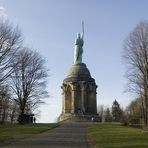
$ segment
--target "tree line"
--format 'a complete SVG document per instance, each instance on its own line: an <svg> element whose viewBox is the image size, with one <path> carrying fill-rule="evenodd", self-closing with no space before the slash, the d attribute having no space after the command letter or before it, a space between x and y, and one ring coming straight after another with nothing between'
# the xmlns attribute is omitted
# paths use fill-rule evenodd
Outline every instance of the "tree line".
<svg viewBox="0 0 148 148"><path fill-rule="evenodd" d="M123 108L121 108L121 107L117 100L113 101L112 106L110 107L106 107L103 105L99 105L98 108L98 113L101 118L101 121L104 122L118 122L124 125L128 125L141 127L142 126L144 122L142 121L144 121L143 114L142 103L140 98L139 98L137 99L136 99L130 102L130 103L127 107Z"/></svg>
<svg viewBox="0 0 148 148"><path fill-rule="evenodd" d="M45 66L45 61L40 54L36 51L24 45L24 42L21 31L18 27L13 25L7 20L2 20L1 18L0 23L0 123L10 122L12 123L14 122L18 122L22 123L22 121L17 119L25 114L33 114L34 110L42 103L45 102L42 100L48 96L48 92L46 90L46 80L48 76L48 71L46 67Z"/></svg>
<svg viewBox="0 0 148 148"><path fill-rule="evenodd" d="M129 124L144 125L144 129L148 131L148 22L146 21L141 21L131 32L126 39L124 43L123 49L123 53L122 57L125 63L126 67L126 73L125 75L128 81L126 89L127 92L130 92L136 94L136 99L131 102L126 109L122 110L121 114L120 115L120 120L124 125ZM105 116L103 117L107 117L107 120L104 121L115 121L113 116L113 109L111 115L110 111L112 109L107 108L105 112ZM116 110L117 113L120 112L120 108L119 111ZM115 107L115 102L113 104ZM100 114L102 113L101 111Z"/></svg>
<svg viewBox="0 0 148 148"><path fill-rule="evenodd" d="M112 107L110 108L111 107L106 107L103 105L99 105L98 108L98 113L100 117L102 122L120 122L122 120L123 110L120 106L120 105L116 99L113 101Z"/></svg>
<svg viewBox="0 0 148 148"><path fill-rule="evenodd" d="M127 80L128 78L127 91L128 91L136 94L138 99L139 100L134 101L133 104L138 103L140 104L139 108L141 108L141 115L143 120L144 126L145 129L148 130L148 22L146 21L141 21L133 30L129 35L125 41L124 45L124 49L123 58L125 62L127 68L126 75Z"/></svg>

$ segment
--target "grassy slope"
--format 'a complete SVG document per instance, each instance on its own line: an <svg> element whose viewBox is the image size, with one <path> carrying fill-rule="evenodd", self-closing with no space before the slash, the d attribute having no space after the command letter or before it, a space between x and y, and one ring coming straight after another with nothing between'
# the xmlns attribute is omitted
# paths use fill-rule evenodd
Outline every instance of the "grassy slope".
<svg viewBox="0 0 148 148"><path fill-rule="evenodd" d="M7 143L15 139L25 138L26 137L31 136L31 135L40 133L53 128L57 126L57 124L37 124L21 125L13 124L9 124L7 125L0 125L0 145L6 143Z"/></svg>
<svg viewBox="0 0 148 148"><path fill-rule="evenodd" d="M91 124L87 126L88 134L88 135L92 142L94 147L97 148L148 148L148 132L146 132L141 129L133 128L129 127L125 127L117 124Z"/></svg>

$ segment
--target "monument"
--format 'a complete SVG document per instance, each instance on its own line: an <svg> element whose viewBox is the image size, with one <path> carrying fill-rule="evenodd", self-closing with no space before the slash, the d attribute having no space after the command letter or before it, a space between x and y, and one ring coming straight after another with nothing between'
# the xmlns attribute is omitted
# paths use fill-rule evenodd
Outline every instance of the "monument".
<svg viewBox="0 0 148 148"><path fill-rule="evenodd" d="M62 112L59 118L59 121L86 121L93 120L98 118L97 112L96 93L97 86L94 79L92 78L90 73L86 65L82 61L83 48L84 40L83 41L84 35L84 31L82 34L78 33L75 43L74 54L74 61L72 66L71 67L67 76L63 81L63 83L61 87L62 89Z"/></svg>

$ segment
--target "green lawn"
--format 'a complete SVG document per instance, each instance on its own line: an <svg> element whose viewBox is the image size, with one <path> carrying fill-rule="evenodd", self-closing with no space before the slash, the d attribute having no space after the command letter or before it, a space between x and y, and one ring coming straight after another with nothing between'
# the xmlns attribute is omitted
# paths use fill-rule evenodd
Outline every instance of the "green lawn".
<svg viewBox="0 0 148 148"><path fill-rule="evenodd" d="M90 139L94 148L148 148L148 132L146 132L141 129L129 127L124 126L117 124L103 124L99 123L101 124L89 124L87 127L88 136Z"/></svg>
<svg viewBox="0 0 148 148"><path fill-rule="evenodd" d="M10 141L18 139L23 138L30 136L34 134L36 134L49 130L58 126L57 124L31 124L25 125L11 124L7 124L5 125L0 125L0 145L7 143L11 142Z"/></svg>

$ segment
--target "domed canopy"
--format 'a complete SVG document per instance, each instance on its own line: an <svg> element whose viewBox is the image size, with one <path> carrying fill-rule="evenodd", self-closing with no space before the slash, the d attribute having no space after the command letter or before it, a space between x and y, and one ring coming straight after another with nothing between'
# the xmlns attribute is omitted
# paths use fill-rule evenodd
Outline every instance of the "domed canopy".
<svg viewBox="0 0 148 148"><path fill-rule="evenodd" d="M73 64L70 69L66 79L63 81L94 81L93 77L92 79L90 73L88 69L84 63L80 63L78 64Z"/></svg>
<svg viewBox="0 0 148 148"><path fill-rule="evenodd" d="M75 77L82 76L85 77L83 76L87 77L91 77L90 74L90 73L88 69L84 63L80 63L82 64L73 64L70 69L67 77Z"/></svg>

